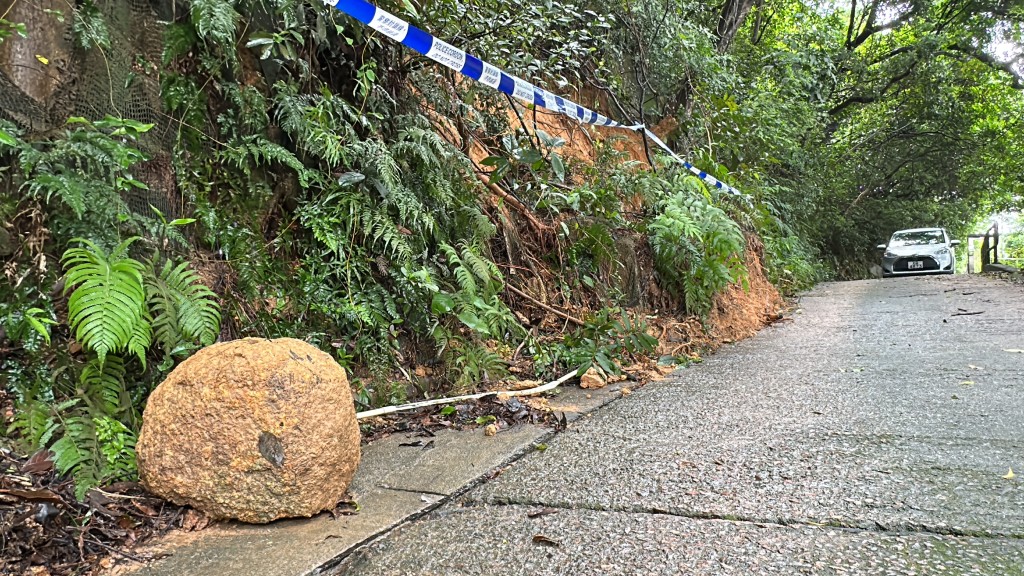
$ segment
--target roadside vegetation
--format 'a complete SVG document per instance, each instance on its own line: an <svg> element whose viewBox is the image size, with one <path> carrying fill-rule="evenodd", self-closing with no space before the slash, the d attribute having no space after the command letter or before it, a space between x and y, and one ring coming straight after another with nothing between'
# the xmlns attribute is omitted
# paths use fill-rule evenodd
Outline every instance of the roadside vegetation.
<svg viewBox="0 0 1024 576"><path fill-rule="evenodd" d="M999 0L931 0L909 4L728 0L723 4L659 1L383 2L381 6L492 63L624 122L644 122L695 164L746 194L722 195L658 154L649 158L635 133L583 129L512 101L427 62L316 1L266 0L154 2L146 21L158 31L159 52L132 54L117 77L125 18L90 0L39 11L0 0L0 151L0 367L10 445L23 455L49 448L58 473L74 476L79 498L94 486L134 478L134 441L146 396L184 357L218 339L289 336L304 339L330 353L349 371L360 409L472 390L512 377L541 379L594 366L611 375L644 358L684 361L689 348L659 353L655 317L691 318L705 332L725 293L763 276L787 295L825 279L865 277L876 258L874 246L899 227L945 226L958 236L985 214L1018 207L1024 194L1024 74L1021 57L1024 10ZM46 54L67 53L67 62L107 62L106 92L71 115L58 113L60 85L74 94L75 66L51 66ZM18 42L59 87L11 83ZM114 91L150 87L153 99L143 113L127 113ZM50 120L42 128L14 104ZM68 30L68 40L40 32L49 27Z"/></svg>

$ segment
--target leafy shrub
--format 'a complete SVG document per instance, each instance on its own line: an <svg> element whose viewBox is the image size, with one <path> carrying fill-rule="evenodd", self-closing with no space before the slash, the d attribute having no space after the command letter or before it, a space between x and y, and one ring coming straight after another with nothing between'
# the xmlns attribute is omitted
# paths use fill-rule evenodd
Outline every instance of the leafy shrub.
<svg viewBox="0 0 1024 576"><path fill-rule="evenodd" d="M537 350L536 359L542 370L560 370L574 368L579 376L593 366L597 366L607 374L621 374L620 364L629 358L652 354L658 345L657 339L647 333L647 324L640 319L631 319L629 315L619 308L604 308L585 320L585 324L566 336L556 344Z"/></svg>
<svg viewBox="0 0 1024 576"><path fill-rule="evenodd" d="M651 223L648 230L655 258L655 267L662 285L672 293L683 296L685 309L689 312L704 315L710 310L715 295L731 283L746 281L746 269L743 262L745 240L739 226L725 211L714 205L701 191L702 184L691 176L676 176L670 183L670 194L660 205L661 212Z"/></svg>
<svg viewBox="0 0 1024 576"><path fill-rule="evenodd" d="M752 207L750 219L764 245L764 271L769 280L785 295L791 295L808 288L826 277L826 271L818 255L818 250L806 240L806 235L800 234L786 222L793 209L775 199L775 193L780 187L762 186L760 200Z"/></svg>

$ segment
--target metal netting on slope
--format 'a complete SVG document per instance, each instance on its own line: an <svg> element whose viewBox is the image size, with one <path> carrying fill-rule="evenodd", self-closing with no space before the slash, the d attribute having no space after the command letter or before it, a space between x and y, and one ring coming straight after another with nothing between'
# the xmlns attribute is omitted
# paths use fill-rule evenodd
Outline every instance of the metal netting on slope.
<svg viewBox="0 0 1024 576"><path fill-rule="evenodd" d="M185 206L176 188L171 157L176 133L174 120L162 112L159 75L163 42L163 32L153 8L148 0L98 0L95 4L102 16L109 42L109 48L72 48L70 14L61 24L44 3L21 3L18 16L37 27L40 22L63 28L63 44L68 54L67 62L57 61L46 64L29 62L32 68L54 80L57 86L42 102L22 90L26 78L23 64L16 61L15 52L30 50L33 29L29 28L29 40L11 36L6 42L26 42L25 46L10 45L0 57L0 116L15 123L31 134L41 134L60 129L70 116L78 116L93 120L111 116L153 124L154 128L141 137L139 144L151 159L137 166L133 175L148 186L149 190L135 190L124 198L130 209L138 214L152 215L151 205L170 217L182 216ZM20 67L18 76L11 72Z"/></svg>

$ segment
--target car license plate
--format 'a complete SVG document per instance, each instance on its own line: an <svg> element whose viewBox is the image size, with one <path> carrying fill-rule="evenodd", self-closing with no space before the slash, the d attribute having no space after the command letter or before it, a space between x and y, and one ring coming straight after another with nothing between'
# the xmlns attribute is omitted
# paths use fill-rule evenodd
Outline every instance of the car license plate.
<svg viewBox="0 0 1024 576"><path fill-rule="evenodd" d="M924 261L909 261L908 264L908 269L911 270L919 269L923 269L924 265Z"/></svg>

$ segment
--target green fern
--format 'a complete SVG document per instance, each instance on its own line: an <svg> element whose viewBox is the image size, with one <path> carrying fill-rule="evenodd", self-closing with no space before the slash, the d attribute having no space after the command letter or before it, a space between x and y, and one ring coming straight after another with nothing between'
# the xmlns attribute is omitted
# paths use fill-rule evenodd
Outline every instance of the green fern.
<svg viewBox="0 0 1024 576"><path fill-rule="evenodd" d="M199 37L215 45L226 46L233 46L235 42L235 32L240 16L233 6L233 2L226 0L192 0L190 13L192 22Z"/></svg>
<svg viewBox="0 0 1024 576"><path fill-rule="evenodd" d="M100 364L95 358L89 361L82 370L80 377L80 383L87 404L98 414L117 415L126 412L132 405L126 393L124 379L126 372L123 359L116 355L109 355L104 363Z"/></svg>
<svg viewBox="0 0 1024 576"><path fill-rule="evenodd" d="M434 312L442 314L453 311L461 323L482 336L501 339L525 336L526 332L515 316L499 296L504 285L502 273L493 262L477 253L476 247L462 242L457 248L448 244L441 244L440 249L446 257L458 289L449 294L442 293L434 297ZM444 348L443 342L438 340L440 347Z"/></svg>
<svg viewBox="0 0 1024 576"><path fill-rule="evenodd" d="M88 240L78 239L84 246L67 249L61 261L67 270L65 293L75 286L68 303L70 328L82 346L96 353L99 364L103 365L108 354L121 351L131 342L138 323L143 322L143 307L145 299L142 277L142 264L126 255L127 248L138 238L130 238L120 243L110 254Z"/></svg>
<svg viewBox="0 0 1024 576"><path fill-rule="evenodd" d="M126 138L126 134L115 137L100 130L102 126L113 131L130 129L119 125L115 119L91 123L76 120L77 127L65 133L64 137L32 147L22 146L19 160L25 179L23 186L29 194L48 203L58 199L70 208L78 219L95 206L108 210L112 207L124 213L126 206L118 193L129 188L145 188L144 184L130 177L126 171L135 164L146 159L146 155L132 145L134 136ZM144 124L129 128L138 133L148 130Z"/></svg>
<svg viewBox="0 0 1024 576"><path fill-rule="evenodd" d="M145 280L147 305L153 316L153 333L167 356L185 344L197 342L202 345L211 345L216 339L220 330L220 310L214 293L201 282L197 274L184 262L175 266L168 260L158 271L155 266L147 272Z"/></svg>
<svg viewBox="0 0 1024 576"><path fill-rule="evenodd" d="M458 338L453 338L453 344L448 347L448 363L456 369L455 388L457 392L463 392L474 388L482 382L503 378L508 375L508 365L499 355L478 343Z"/></svg>
<svg viewBox="0 0 1024 576"><path fill-rule="evenodd" d="M325 163L327 168L350 165L352 159L359 154L351 147L360 140L354 126L368 127L366 119L352 105L333 95L317 96L297 94L294 88L279 83L274 87L278 92L278 108L276 117L281 127L292 136L302 150Z"/></svg>
<svg viewBox="0 0 1024 576"><path fill-rule="evenodd" d="M56 196L70 208L77 218L82 218L86 210L86 197L94 192L94 182L90 179L74 174L39 174L27 182L28 193L45 200L49 204Z"/></svg>
<svg viewBox="0 0 1024 576"><path fill-rule="evenodd" d="M63 434L50 448L54 455L53 459L56 470L62 474L72 476L75 480L76 486L75 495L80 501L90 489L100 484L100 470L95 458L99 448L96 443L94 424L91 419L84 415L74 415L66 418L63 422Z"/></svg>
<svg viewBox="0 0 1024 576"><path fill-rule="evenodd" d="M676 191L662 205L662 211L649 226L650 240L654 255L656 269L662 283L669 291L683 295L685 308L692 313L705 314L710 310L714 296L733 282L746 282L746 270L742 257L745 247L745 239L737 223L722 209L713 205L702 193L694 193L687 183L680 187L677 182Z"/></svg>
<svg viewBox="0 0 1024 576"><path fill-rule="evenodd" d="M49 404L37 398L37 391L31 390L27 400L19 404L6 433L7 437L19 437L22 444L30 451L35 450L47 443L59 426L53 419L53 410Z"/></svg>
<svg viewBox="0 0 1024 576"><path fill-rule="evenodd" d="M241 170L247 176L251 176L251 166L266 166L275 162L292 169L296 174L302 187L307 187L311 176L310 172L292 152L278 144L271 142L262 136L248 136L236 142L220 153L221 159Z"/></svg>
<svg viewBox="0 0 1024 576"><path fill-rule="evenodd" d="M144 369L146 366L146 354L152 343L152 319L147 309L144 313L141 321L136 324L129 340L126 345L126 350L137 357Z"/></svg>

